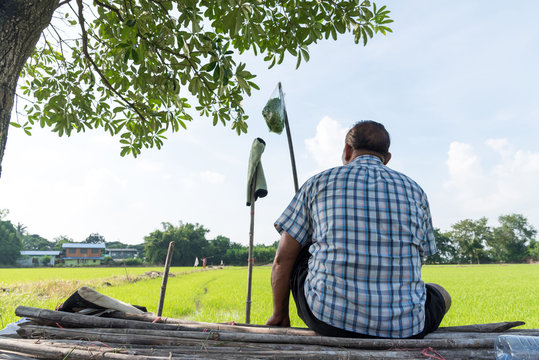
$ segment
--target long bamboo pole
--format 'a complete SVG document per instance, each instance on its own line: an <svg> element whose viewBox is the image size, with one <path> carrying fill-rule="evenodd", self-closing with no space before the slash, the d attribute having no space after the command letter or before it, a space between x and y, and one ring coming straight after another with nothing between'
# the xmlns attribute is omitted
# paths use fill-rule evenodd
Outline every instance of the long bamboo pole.
<svg viewBox="0 0 539 360"><path fill-rule="evenodd" d="M496 323L478 324L466 325L462 326L442 327L436 331L443 332L502 332L518 326L525 325L525 322L521 321L514 321L512 322L502 322Z"/></svg>
<svg viewBox="0 0 539 360"><path fill-rule="evenodd" d="M53 346L63 348L84 347L85 350L94 350L98 351L106 348L110 350L110 345L114 345L115 351L121 353L131 353L139 355L169 356L172 352L173 356L184 350L184 346L162 346L156 347L153 345L133 345L127 350L125 345L119 344L111 344L107 345L102 343L79 340L50 340L42 338L38 342L47 346ZM208 342L201 349L209 348L209 350L218 349L220 354L236 353L236 357L241 354L245 350L249 350L244 357L253 358L252 351L258 350L257 355L272 353L274 358L288 358L279 351L284 350L304 351L317 352L324 354L331 351L336 349L328 347L278 344L267 344L267 347L262 344L258 344L221 342L214 346L207 346ZM425 358L420 352L424 349L416 348L398 348L390 350L348 349L349 356L342 358L351 359L362 359L366 358L379 359L384 359L388 358L392 359ZM492 359L495 357L494 352L494 348L490 349L441 349L437 351L445 358L450 359ZM35 341L33 340L19 340L23 342ZM301 356L294 356L294 360Z"/></svg>
<svg viewBox="0 0 539 360"><path fill-rule="evenodd" d="M112 343L113 337L106 338L107 334L126 337L127 341L132 341L131 335L144 336L147 340L151 338L160 341L168 339L173 339L181 346L199 346L202 342L206 346L218 344L221 348L240 348L247 349L252 348L261 349L268 348L273 349L277 347L282 350L303 350L307 347L313 350L335 350L331 347L315 345L258 343L254 343L235 341L212 341L209 332L205 338L195 339L185 337L183 332L175 331L161 331L157 330L153 331L145 329L111 328L57 328L49 326L31 325L26 324L18 330L20 336L27 338L42 338L46 337L52 339L88 339L89 334L96 334L102 335L107 342ZM146 345L150 346L156 344L151 344L136 343L136 345ZM160 345L164 348L171 345Z"/></svg>
<svg viewBox="0 0 539 360"><path fill-rule="evenodd" d="M349 350L339 349L318 349L304 348L296 350L283 350L278 347L272 348L259 348L253 347L229 348L217 346L200 345L195 347L189 346L158 347L153 349L144 348L144 346L134 344L129 346L129 350L120 347L100 348L90 345L95 343L89 342L85 344L71 345L71 347L59 346L64 344L36 344L23 340L15 340L4 342L0 341L0 349L5 349L27 354L33 354L43 358L50 358L52 354L55 358L92 359L99 358L123 360L128 359L191 359L195 358L218 359L310 359L364 359L368 358L385 359L417 359L420 355L421 349L396 349L388 351L381 351L366 349L353 349ZM481 354L485 351L479 352L465 348L465 352L458 351L461 356L454 358L467 358L482 359ZM99 341L100 337L89 334L93 341ZM475 353L480 356L468 356ZM41 338L40 342L48 342ZM81 336L89 336L85 334Z"/></svg>
<svg viewBox="0 0 539 360"><path fill-rule="evenodd" d="M283 94L281 82L278 83L279 95L282 101L284 116L284 120L287 137L289 148L291 162L293 178L295 191L297 193L299 189L298 182L297 172L293 146L287 113L285 104L284 99L284 94Z"/></svg>
<svg viewBox="0 0 539 360"><path fill-rule="evenodd" d="M310 337L220 332L206 333L186 331L169 331L145 329L112 329L102 328L80 329L60 329L49 327L28 325L21 327L18 332L26 337L39 337L50 334L56 338L79 339L86 339L107 342L127 344L172 345L190 344L197 341L203 341L208 342L215 341L256 343L263 347L278 347L282 344L288 344L301 345L305 347L311 346L338 347L350 349L362 349L385 350L397 348L425 348L430 347L438 349L473 349L492 348L496 339L492 337L479 339L358 339L317 336Z"/></svg>
<svg viewBox="0 0 539 360"><path fill-rule="evenodd" d="M204 329L196 329L190 328L180 325L153 323L139 321L110 318L103 318L99 317L66 312L49 310L23 306L18 306L15 311L15 314L20 317L26 317L42 321L52 321L61 324L73 327L88 327L111 328L129 328L150 329L173 330L182 330L194 332L195 331L202 332Z"/></svg>
<svg viewBox="0 0 539 360"><path fill-rule="evenodd" d="M202 322L164 317L160 318L149 314L134 314L121 312L117 311L106 315L106 316L122 319L136 320L141 321L162 323L169 324L178 324L189 328L208 329L235 332L247 332L265 334L299 335L308 336L318 335L313 331L306 328L302 328L292 327L288 328L284 327L271 326L248 324L238 324L214 323Z"/></svg>
<svg viewBox="0 0 539 360"><path fill-rule="evenodd" d="M306 328L289 328L273 326L246 324L234 324L201 322L164 317L160 318L150 314L132 314L117 311L106 315L113 318L134 320L167 324L178 324L191 329L218 330L216 331L236 332L266 334L287 335L314 336L318 335L313 331ZM506 322L505 323L479 324L471 326L443 327L432 333L428 334L425 338L430 339L484 338L500 336L500 332L512 335L539 336L539 329L523 329L507 330L514 326L518 326L522 322ZM455 328L455 331L450 330Z"/></svg>
<svg viewBox="0 0 539 360"><path fill-rule="evenodd" d="M31 342L13 339L0 338L0 349L27 354L35 355L37 358L44 359L75 359L79 360L94 359L98 358L103 359L126 360L146 359L151 360L165 360L170 358L168 357L138 356L131 354L121 354L110 351L101 351L97 352L89 350L79 349L75 347L71 349L54 347L52 346L45 346L41 344L37 344L33 341Z"/></svg>
<svg viewBox="0 0 539 360"><path fill-rule="evenodd" d="M175 242L171 241L168 248L163 275L162 283L161 288L158 306L157 312L157 316L161 316L164 304L164 300L166 291L167 284L171 260L174 248L174 243Z"/></svg>
<svg viewBox="0 0 539 360"><path fill-rule="evenodd" d="M255 208L255 202L256 182L258 170L258 165L254 172L253 177L251 180L251 191L250 198L251 202L250 211L250 221L249 240L248 263L247 295L246 298L246 318L245 322L250 325L251 301L252 275L254 258L253 259L254 237L254 230Z"/></svg>
<svg viewBox="0 0 539 360"><path fill-rule="evenodd" d="M321 359L415 359L424 357L420 348L397 349L381 351L377 350L339 350L335 349L325 350L316 350L304 349L293 352L276 349L259 349L251 348L244 352L244 348L238 351L234 348L206 347L202 346L197 349L178 347L149 347L141 345L131 345L128 350L124 346L110 347L105 345L97 347L95 342L85 342L81 341L71 342L64 340L57 342L41 339L36 344L35 340L7 339L0 338L0 350L12 351L18 353L17 359L24 359L20 354L32 355L32 358L46 358L90 360L98 358L120 360L137 359L168 360L200 358L225 360L234 359ZM442 349L437 352L446 359L494 359L494 349Z"/></svg>
<svg viewBox="0 0 539 360"><path fill-rule="evenodd" d="M202 322L165 317L157 317L148 313L142 314L134 314L117 311L112 313L107 314L107 316L122 319L126 319L169 324L178 324L186 327L218 330L236 332L246 332L266 334L298 335L309 336L318 335L313 331L306 328L269 326L265 325L234 323L236 324ZM464 337L469 336L480 337L486 333L496 333L505 332L514 327L524 325L523 321L515 321L511 322L507 322L480 324L462 326L440 327L436 332L428 334L426 338L433 338ZM518 329L509 331L511 334L516 333L524 335L532 335L539 336L539 330L535 329Z"/></svg>

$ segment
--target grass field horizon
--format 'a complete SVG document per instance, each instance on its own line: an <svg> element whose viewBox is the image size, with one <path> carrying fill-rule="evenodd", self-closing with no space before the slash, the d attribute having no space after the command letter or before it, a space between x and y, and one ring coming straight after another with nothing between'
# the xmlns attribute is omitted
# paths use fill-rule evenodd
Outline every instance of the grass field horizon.
<svg viewBox="0 0 539 360"><path fill-rule="evenodd" d="M429 265L422 268L422 277L425 282L439 283L447 289L453 298L452 307L440 326L453 326L470 324L521 320L527 322L522 328L539 328L539 264L512 264L505 265ZM162 267L119 267L115 268L56 268L0 269L0 324L2 328L18 319L14 313L16 307L20 305L54 309L81 286L90 286L104 294L132 304L145 306L152 312L156 311L162 278L151 279L140 275L153 271L162 271ZM170 272L176 275L169 279L163 312L164 316L209 322L245 322L245 308L247 267L228 267L221 269L195 270L191 267L173 267ZM270 281L271 266L256 266L253 273L251 320L252 324L264 324L271 314L272 300ZM291 326L305 327L304 323L296 316L294 303L291 299Z"/></svg>

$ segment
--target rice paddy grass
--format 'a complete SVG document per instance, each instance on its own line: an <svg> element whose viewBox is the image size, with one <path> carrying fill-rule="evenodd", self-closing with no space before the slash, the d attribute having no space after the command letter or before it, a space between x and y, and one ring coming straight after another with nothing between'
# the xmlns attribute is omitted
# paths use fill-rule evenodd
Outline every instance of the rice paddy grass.
<svg viewBox="0 0 539 360"><path fill-rule="evenodd" d="M438 283L446 288L452 296L452 306L441 326L451 326L481 323L520 320L527 322L524 328L539 328L539 265L520 265L424 266L422 272L424 281ZM148 268L90 268L0 269L0 288L5 289L0 291L0 327L17 320L13 310L19 305L32 306L53 309L81 286L90 286L107 295L132 304L146 306L149 311L156 312L162 279L139 279L137 275L163 268ZM247 269L243 267L229 267L224 269L193 270L193 268L172 268L170 272L177 275L169 278L163 312L163 316L210 322L245 322ZM254 267L252 287L251 324L263 324L271 316L272 298L270 283L271 266ZM296 316L294 303L291 298L290 311L292 326L304 327L303 322Z"/></svg>
<svg viewBox="0 0 539 360"><path fill-rule="evenodd" d="M422 277L425 282L433 282L442 285L452 295L452 305L450 310L445 316L441 326L454 326L477 323L484 323L522 320L526 322L525 328L539 328L539 264L512 264L510 265L435 266L425 266L422 270Z"/></svg>
<svg viewBox="0 0 539 360"><path fill-rule="evenodd" d="M130 277L128 276L143 274L150 271L162 271L164 267L61 267L54 268L0 268L0 287L5 287L12 284L30 283L51 280L72 280L79 281L104 279L117 276L120 277ZM172 267L170 271L177 272L193 270L192 268Z"/></svg>

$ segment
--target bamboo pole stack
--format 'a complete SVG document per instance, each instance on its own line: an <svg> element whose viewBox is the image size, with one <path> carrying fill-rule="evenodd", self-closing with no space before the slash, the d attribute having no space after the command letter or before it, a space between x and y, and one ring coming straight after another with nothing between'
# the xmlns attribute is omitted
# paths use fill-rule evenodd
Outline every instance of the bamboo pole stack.
<svg viewBox="0 0 539 360"><path fill-rule="evenodd" d="M49 359L144 359L188 359L201 358L225 360L230 359L267 359L271 358L296 359L362 359L366 358L387 359L409 359L436 356L448 359L491 359L494 355L493 343L501 330L513 334L539 335L539 330L506 330L522 323L509 323L478 325L472 328L460 327L442 329L422 340L390 339L351 339L320 336L307 329L289 328L289 329L242 324L237 325L205 323L141 315L136 316L117 312L110 314L115 317L105 318L19 306L16 310L17 315L32 320L19 328L17 338L0 338L0 360L3 354L11 354L10 359L26 359L30 358Z"/></svg>

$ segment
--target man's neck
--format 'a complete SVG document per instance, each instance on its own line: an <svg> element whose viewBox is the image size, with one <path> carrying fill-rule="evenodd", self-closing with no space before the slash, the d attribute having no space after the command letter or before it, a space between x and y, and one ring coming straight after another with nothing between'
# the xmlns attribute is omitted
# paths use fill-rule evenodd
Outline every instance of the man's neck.
<svg viewBox="0 0 539 360"><path fill-rule="evenodd" d="M382 155L376 152L362 149L358 150L354 149L352 153L351 161L352 161L359 156L366 155L372 155L378 157L384 164L385 159Z"/></svg>

